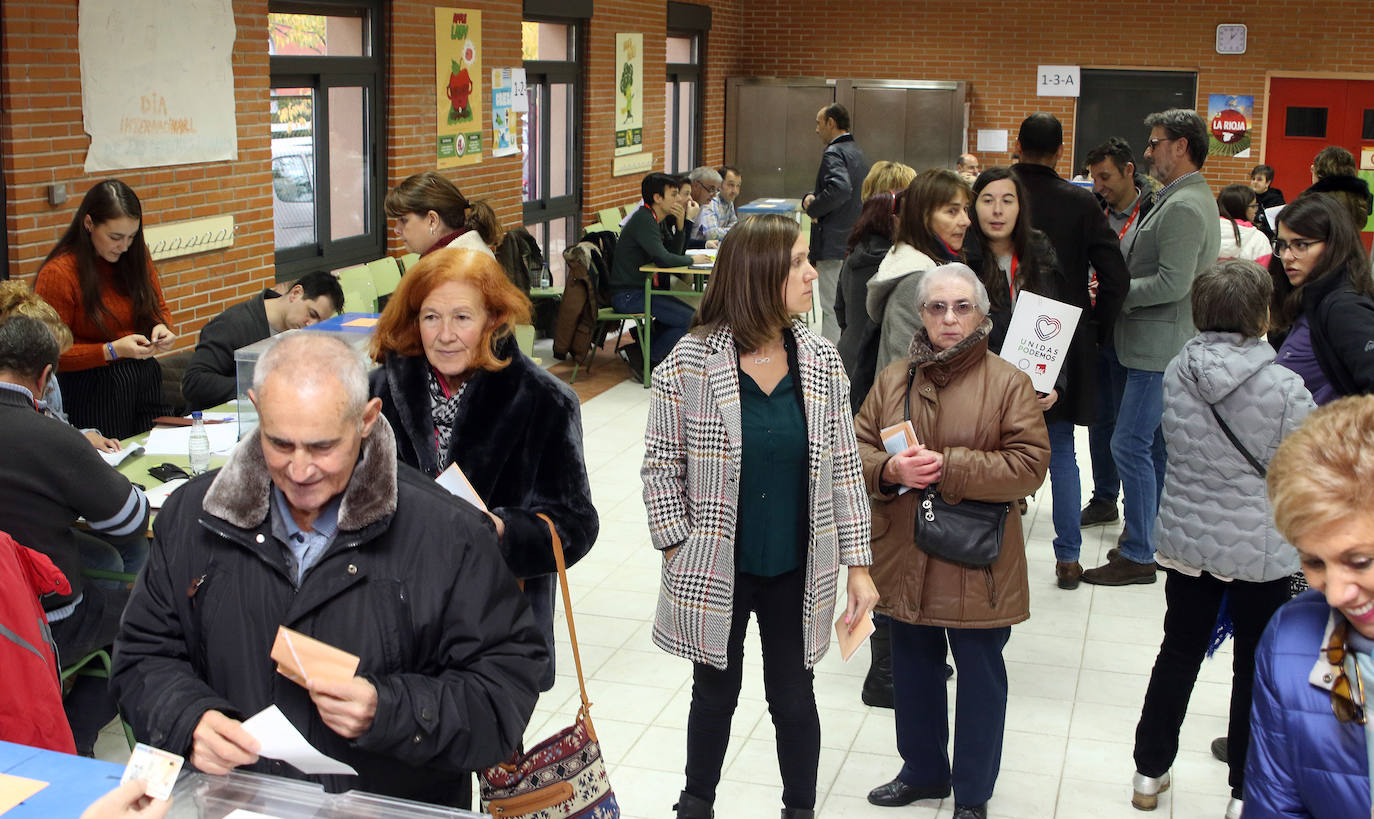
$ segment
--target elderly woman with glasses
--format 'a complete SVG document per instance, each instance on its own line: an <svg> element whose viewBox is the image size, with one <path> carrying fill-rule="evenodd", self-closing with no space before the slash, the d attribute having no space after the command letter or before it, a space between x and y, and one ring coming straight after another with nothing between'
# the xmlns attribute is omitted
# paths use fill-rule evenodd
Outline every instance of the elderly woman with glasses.
<svg viewBox="0 0 1374 819"><path fill-rule="evenodd" d="M1281 211L1276 221L1276 239L1269 267L1274 283L1271 342L1278 342L1278 361L1299 374L1319 406L1341 396L1374 392L1374 317L1374 280L1371 276L1370 260L1349 218L1337 201L1325 194L1304 194Z"/></svg>
<svg viewBox="0 0 1374 819"><path fill-rule="evenodd" d="M1366 698L1374 689L1374 476L1374 397L1342 398L1313 412L1300 429L1281 442L1267 472L1268 491L1278 531L1296 547L1301 566L1312 588L1281 608L1273 617L1256 652L1250 749L1246 765L1244 819L1369 816L1371 811L1370 756L1374 743Z"/></svg>
<svg viewBox="0 0 1374 819"><path fill-rule="evenodd" d="M1010 503L1033 492L1044 480L1050 456L1048 434L1035 391L1027 375L988 350L989 297L977 274L960 262L933 268L922 275L914 296L923 322L910 343L909 353L880 372L854 423L872 508L874 578L880 597L877 609L891 619L891 647L897 747L904 763L894 779L868 793L870 804L899 807L921 799L942 799L954 792L956 819L983 818L999 772L1008 688L1002 653L1013 625L1029 617L1028 575L1019 513L1007 513ZM964 503L1000 512L1000 548L989 563L942 547L940 557L915 521L938 499L941 516ZM950 760L944 660L949 651L958 670L953 765ZM909 420L917 441L892 455L884 446L885 430Z"/></svg>

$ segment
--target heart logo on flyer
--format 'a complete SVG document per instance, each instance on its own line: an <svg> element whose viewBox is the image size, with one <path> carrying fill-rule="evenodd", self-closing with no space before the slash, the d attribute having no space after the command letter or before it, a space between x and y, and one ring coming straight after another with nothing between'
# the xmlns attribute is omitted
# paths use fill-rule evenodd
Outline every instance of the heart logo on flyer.
<svg viewBox="0 0 1374 819"><path fill-rule="evenodd" d="M1043 315L1038 317L1035 329L1037 336L1043 341L1047 341L1058 335L1062 328L1062 325L1059 319Z"/></svg>

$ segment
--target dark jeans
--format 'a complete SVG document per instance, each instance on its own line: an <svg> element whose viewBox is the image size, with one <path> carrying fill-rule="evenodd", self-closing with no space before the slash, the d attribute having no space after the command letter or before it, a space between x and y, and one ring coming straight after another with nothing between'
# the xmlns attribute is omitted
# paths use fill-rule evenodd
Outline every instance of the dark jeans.
<svg viewBox="0 0 1374 819"><path fill-rule="evenodd" d="M141 529L131 535L120 537L107 536L103 533L93 531L73 530L76 539L83 568L136 575L141 571L148 559L149 543L145 530ZM112 582L87 580L86 584L99 582L108 587L119 585Z"/></svg>
<svg viewBox="0 0 1374 819"><path fill-rule="evenodd" d="M891 636L897 748L904 764L897 777L909 786L920 787L952 785L956 803L978 805L986 803L992 795L1000 767L1008 689L1002 650L1010 636L1010 627L979 629L943 628L917 625L891 620ZM957 690L953 766L948 753L949 735L946 683L944 668L947 646L957 669L955 680Z"/></svg>
<svg viewBox="0 0 1374 819"><path fill-rule="evenodd" d="M650 306L653 323L650 328L651 342L651 363L656 364L664 359L687 330L695 313L695 308L672 296L654 295L651 300ZM612 295L612 304L616 311L625 313L642 312L644 308L644 294L642 290L615 291Z"/></svg>
<svg viewBox="0 0 1374 819"><path fill-rule="evenodd" d="M1125 385L1125 370L1116 359L1114 352L1111 348L1100 349L1097 375L1096 420L1088 429L1093 485L1092 499L1116 502L1120 491L1120 478L1111 449L1111 443Z"/></svg>
<svg viewBox="0 0 1374 819"><path fill-rule="evenodd" d="M1138 773L1155 778L1171 768L1178 750L1179 734L1196 677L1211 640L1224 595L1234 629L1232 688L1228 730L1229 783L1234 797L1242 797L1244 771L1250 738L1250 719L1255 649L1272 614L1289 599L1289 577L1261 583L1239 581L1225 582L1205 573L1196 578L1166 569L1164 635L1150 679L1136 733L1134 756Z"/></svg>
<svg viewBox="0 0 1374 819"><path fill-rule="evenodd" d="M84 587L82 599L70 616L51 624L51 633L58 652L59 665L64 669L73 665L91 653L101 649L109 650L118 631L123 610L128 600L128 591L105 588L97 584L87 583ZM116 716L116 705L106 679L79 676L64 699L64 706L78 753L91 754L98 732Z"/></svg>
<svg viewBox="0 0 1374 819"><path fill-rule="evenodd" d="M702 663L694 666L691 708L688 723L686 774L686 792L713 804L730 735L729 730L742 682L743 643L751 610L757 615L762 651L765 694L775 730L778 761L783 785L782 801L785 808L814 809L820 744L820 724L813 691L813 672L805 667L801 623L804 570L798 569L770 579L741 573L736 575L732 621L727 646L727 667L723 671Z"/></svg>

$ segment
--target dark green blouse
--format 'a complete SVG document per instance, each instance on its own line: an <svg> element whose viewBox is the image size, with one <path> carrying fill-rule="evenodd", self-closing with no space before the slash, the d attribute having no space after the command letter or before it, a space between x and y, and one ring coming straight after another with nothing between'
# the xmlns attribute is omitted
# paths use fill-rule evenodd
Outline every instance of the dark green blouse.
<svg viewBox="0 0 1374 819"><path fill-rule="evenodd" d="M798 568L806 541L804 522L808 517L808 443L805 419L792 374L786 374L770 394L765 394L749 375L740 369L742 457L736 531L737 571L765 577L777 576Z"/></svg>

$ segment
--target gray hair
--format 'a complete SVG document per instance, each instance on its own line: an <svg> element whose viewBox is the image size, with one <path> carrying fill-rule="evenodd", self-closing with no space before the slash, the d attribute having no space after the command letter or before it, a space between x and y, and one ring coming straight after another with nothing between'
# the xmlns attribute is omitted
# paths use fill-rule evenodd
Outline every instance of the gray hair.
<svg viewBox="0 0 1374 819"><path fill-rule="evenodd" d="M1148 115L1143 122L1147 128L1162 128L1170 139L1187 139L1189 159L1200 170L1206 159L1209 143L1208 127L1196 110L1176 108Z"/></svg>
<svg viewBox="0 0 1374 819"><path fill-rule="evenodd" d="M334 380L344 388L347 404L346 411L349 418L360 418L368 399L368 387L366 371L361 355L339 339L319 332L297 331L284 336L270 346L257 363L253 377L253 391L261 400L267 380L278 371L293 385L315 387Z"/></svg>
<svg viewBox="0 0 1374 819"><path fill-rule="evenodd" d="M969 285L973 293L974 304L985 318L990 310L990 301L986 288L971 268L964 264L956 262L939 266L921 274L917 286L917 306L925 304L931 287L935 282L950 278L962 280Z"/></svg>
<svg viewBox="0 0 1374 819"><path fill-rule="evenodd" d="M1269 273L1254 261L1236 258L1218 261L1197 275L1191 287L1190 297L1194 324L1198 331L1232 332L1253 338L1262 336L1267 328L1273 284Z"/></svg>
<svg viewBox="0 0 1374 819"><path fill-rule="evenodd" d="M52 366L56 371L60 352L60 345L50 328L38 319L23 315L12 315L0 322L0 371L29 380L36 380L42 373L45 367Z"/></svg>
<svg viewBox="0 0 1374 819"><path fill-rule="evenodd" d="M706 166L700 166L695 168L689 173L688 177L690 181L706 185L721 185L723 180L720 173L714 169Z"/></svg>

